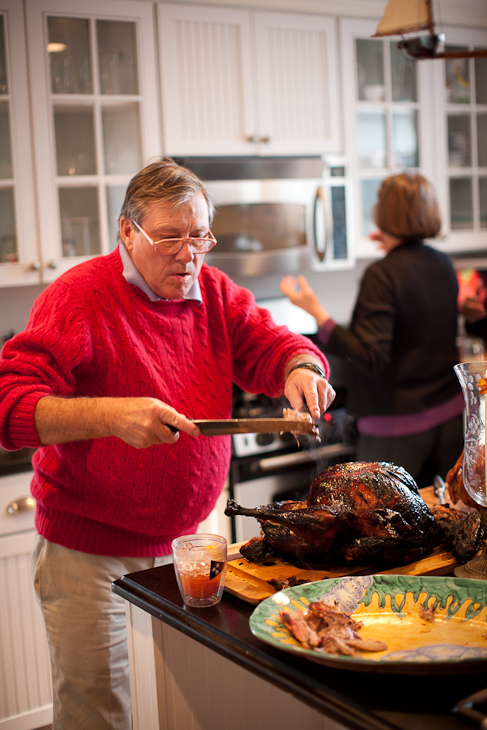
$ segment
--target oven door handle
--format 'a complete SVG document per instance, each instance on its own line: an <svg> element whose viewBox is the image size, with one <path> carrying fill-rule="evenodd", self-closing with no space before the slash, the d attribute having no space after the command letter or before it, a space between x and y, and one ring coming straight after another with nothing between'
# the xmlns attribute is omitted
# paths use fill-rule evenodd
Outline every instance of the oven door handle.
<svg viewBox="0 0 487 730"><path fill-rule="evenodd" d="M317 189L314 203L313 218L314 245L317 257L321 263L325 260L329 239L331 235L330 222L330 218L328 202L325 192L324 187L320 185ZM322 225L322 235L320 236L318 229L318 224L321 219ZM320 211L321 217L318 216Z"/></svg>
<svg viewBox="0 0 487 730"><path fill-rule="evenodd" d="M291 467L297 465L320 461L325 458L333 458L353 454L354 450L353 446L347 444L339 443L298 452L271 457L262 458L258 463L259 469L264 472L268 472L285 467Z"/></svg>

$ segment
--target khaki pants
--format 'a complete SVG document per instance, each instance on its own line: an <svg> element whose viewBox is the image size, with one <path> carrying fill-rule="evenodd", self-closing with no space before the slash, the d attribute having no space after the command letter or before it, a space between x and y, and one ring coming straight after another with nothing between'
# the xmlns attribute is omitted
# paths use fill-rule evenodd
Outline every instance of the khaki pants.
<svg viewBox="0 0 487 730"><path fill-rule="evenodd" d="M111 591L111 583L125 574L150 568L172 561L171 556L156 558L121 558L92 555L68 549L37 536L32 557L33 576L35 588L44 616L50 653L53 688L53 730L130 730L132 726L125 612L125 601Z"/></svg>

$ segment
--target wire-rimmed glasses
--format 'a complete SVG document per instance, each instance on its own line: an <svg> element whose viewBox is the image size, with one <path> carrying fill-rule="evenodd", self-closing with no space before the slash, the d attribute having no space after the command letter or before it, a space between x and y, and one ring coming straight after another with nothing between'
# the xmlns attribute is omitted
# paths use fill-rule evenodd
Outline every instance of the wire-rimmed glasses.
<svg viewBox="0 0 487 730"><path fill-rule="evenodd" d="M197 254L203 254L209 252L215 246L217 242L210 230L207 236L201 237L166 238L154 242L144 229L134 219L132 222L144 236L155 250L162 255L176 255L187 241L190 245L192 253Z"/></svg>

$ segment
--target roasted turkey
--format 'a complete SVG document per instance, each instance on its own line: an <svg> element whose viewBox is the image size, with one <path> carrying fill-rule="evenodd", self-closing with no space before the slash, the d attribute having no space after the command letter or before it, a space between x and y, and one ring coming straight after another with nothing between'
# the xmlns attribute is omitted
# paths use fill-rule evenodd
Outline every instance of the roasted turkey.
<svg viewBox="0 0 487 730"><path fill-rule="evenodd" d="M436 516L425 503L414 480L404 468L385 462L352 462L329 467L314 479L305 500L300 502L286 501L250 509L239 506L233 499L228 501L225 514L255 517L261 524L264 537L251 539L240 551L249 560L259 559L270 552L280 554L295 563L318 566L333 559L350 564L365 564L404 565L420 559L442 543L452 551L459 562L465 562L475 555L479 548L482 535L479 515L475 513L463 515L444 506Z"/></svg>

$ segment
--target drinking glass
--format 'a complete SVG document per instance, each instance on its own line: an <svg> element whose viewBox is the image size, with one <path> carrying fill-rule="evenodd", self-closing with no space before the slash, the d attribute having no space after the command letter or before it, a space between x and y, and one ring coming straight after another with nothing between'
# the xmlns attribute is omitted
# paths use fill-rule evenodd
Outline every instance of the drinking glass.
<svg viewBox="0 0 487 730"><path fill-rule="evenodd" d="M172 541L172 550L177 581L184 603L193 607L205 607L217 604L221 599L223 593L227 560L227 542L225 538L220 536L202 533L182 536Z"/></svg>

